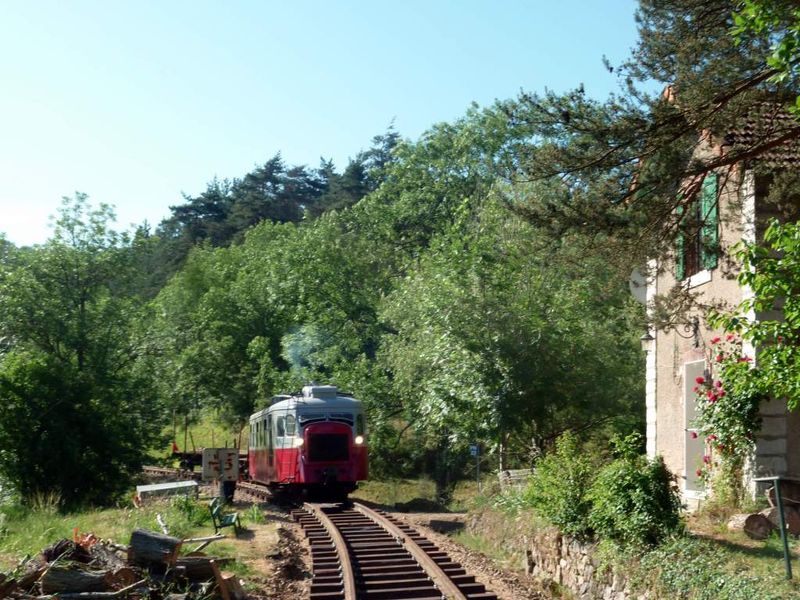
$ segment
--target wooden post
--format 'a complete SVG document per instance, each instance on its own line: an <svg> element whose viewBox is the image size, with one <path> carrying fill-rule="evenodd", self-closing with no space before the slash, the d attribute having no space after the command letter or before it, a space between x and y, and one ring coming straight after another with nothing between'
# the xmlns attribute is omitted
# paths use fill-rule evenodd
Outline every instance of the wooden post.
<svg viewBox="0 0 800 600"><path fill-rule="evenodd" d="M180 539L137 528L132 534L128 549L128 563L146 567L152 565L174 566L177 556L182 543Z"/></svg>

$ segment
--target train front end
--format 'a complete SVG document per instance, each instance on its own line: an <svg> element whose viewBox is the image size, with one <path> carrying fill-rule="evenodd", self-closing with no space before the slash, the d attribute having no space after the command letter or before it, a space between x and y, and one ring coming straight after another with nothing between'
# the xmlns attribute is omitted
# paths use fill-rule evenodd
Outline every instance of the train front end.
<svg viewBox="0 0 800 600"><path fill-rule="evenodd" d="M335 386L305 386L301 394L283 397L267 409L251 416L251 479L269 486L274 492L304 493L312 497L341 499L356 488L358 482L368 478L368 452L364 412L362 402L347 395L340 394Z"/></svg>

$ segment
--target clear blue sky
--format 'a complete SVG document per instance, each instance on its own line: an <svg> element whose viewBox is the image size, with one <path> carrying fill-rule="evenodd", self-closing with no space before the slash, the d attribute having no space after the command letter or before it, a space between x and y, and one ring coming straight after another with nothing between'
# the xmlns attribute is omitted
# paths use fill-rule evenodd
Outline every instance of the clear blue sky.
<svg viewBox="0 0 800 600"><path fill-rule="evenodd" d="M119 229L148 219L154 225L169 213L168 207L182 202L181 192L198 195L212 177L239 177L280 150L287 163L317 166L321 155L333 159L339 169L393 120L402 136L415 139L433 123L459 118L473 100L483 106L521 91L565 90L584 83L589 94L602 98L617 85L600 62L604 54L617 63L626 56L636 37L633 0L355 1L78 1L5 1L0 4L0 231L16 244L42 243L49 235L48 221L63 197L77 191L89 193L92 203L105 202L117 206Z"/></svg>

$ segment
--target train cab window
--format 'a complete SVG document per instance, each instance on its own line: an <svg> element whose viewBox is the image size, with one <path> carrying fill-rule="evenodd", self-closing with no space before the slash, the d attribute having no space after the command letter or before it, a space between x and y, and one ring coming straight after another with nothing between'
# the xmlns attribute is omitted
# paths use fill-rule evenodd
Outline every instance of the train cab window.
<svg viewBox="0 0 800 600"><path fill-rule="evenodd" d="M297 416L301 427L312 423L318 422L322 422L326 420L326 416L319 414L301 414Z"/></svg>
<svg viewBox="0 0 800 600"><path fill-rule="evenodd" d="M365 423L363 414L358 414L356 418L356 424L355 428L356 432L356 435L365 436Z"/></svg>
<svg viewBox="0 0 800 600"><path fill-rule="evenodd" d="M286 434L285 429L285 423L286 419L283 415L276 418L276 437L284 437Z"/></svg>
<svg viewBox="0 0 800 600"><path fill-rule="evenodd" d="M352 425L354 421L352 413L330 413L329 417L331 421L343 422Z"/></svg>
<svg viewBox="0 0 800 600"><path fill-rule="evenodd" d="M296 433L296 420L294 415L287 415L285 419L285 434L288 436L294 436Z"/></svg>

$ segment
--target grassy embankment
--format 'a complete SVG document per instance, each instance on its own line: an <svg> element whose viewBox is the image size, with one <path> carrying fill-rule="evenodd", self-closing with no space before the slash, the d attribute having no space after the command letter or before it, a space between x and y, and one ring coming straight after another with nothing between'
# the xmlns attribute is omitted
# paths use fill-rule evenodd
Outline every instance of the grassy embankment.
<svg viewBox="0 0 800 600"><path fill-rule="evenodd" d="M687 534L668 540L657 548L620 551L608 545L600 545L597 555L603 569L616 568L629 577L639 589L647 589L662 599L685 598L705 600L765 600L800 599L800 539L789 542L796 579L787 582L785 575L782 547L779 536L775 533L766 541L751 540L744 533L727 531L726 523L732 511L713 507L687 517ZM458 533L454 536L457 541L489 556L506 568L521 570L525 565L524 543L548 525L514 495L500 495L497 489L484 487L488 494L477 494L471 499L469 511L474 515L480 515L477 529Z"/></svg>

